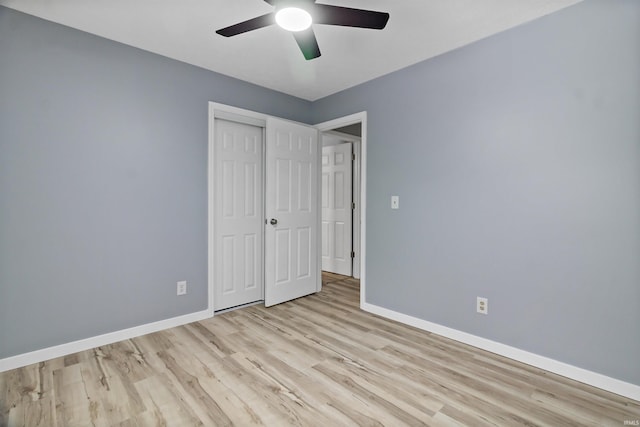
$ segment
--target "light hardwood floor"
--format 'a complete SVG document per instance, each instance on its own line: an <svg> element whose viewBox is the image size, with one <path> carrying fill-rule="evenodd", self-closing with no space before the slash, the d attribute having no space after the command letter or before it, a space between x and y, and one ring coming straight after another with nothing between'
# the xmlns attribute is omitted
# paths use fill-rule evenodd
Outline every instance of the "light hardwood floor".
<svg viewBox="0 0 640 427"><path fill-rule="evenodd" d="M142 426L293 425L330 427L348 425L386 426L417 425L512 426L624 425L624 421L640 420L640 402L614 395L447 339L365 313L358 309L358 281L325 273L323 292L270 308L254 306L222 314L210 319L33 365L0 374L0 426Z"/></svg>

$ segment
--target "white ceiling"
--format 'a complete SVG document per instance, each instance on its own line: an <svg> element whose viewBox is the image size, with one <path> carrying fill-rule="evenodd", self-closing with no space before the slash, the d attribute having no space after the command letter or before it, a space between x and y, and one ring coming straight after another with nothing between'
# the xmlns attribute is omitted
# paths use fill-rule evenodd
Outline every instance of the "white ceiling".
<svg viewBox="0 0 640 427"><path fill-rule="evenodd" d="M323 56L311 61L305 61L291 34L274 26L227 38L215 34L215 30L272 11L273 7L261 0L0 0L1 5L142 49L308 100L315 100L454 49L576 3L581 0L317 0L321 3L390 12L390 18L386 28L381 31L322 25L313 26Z"/></svg>

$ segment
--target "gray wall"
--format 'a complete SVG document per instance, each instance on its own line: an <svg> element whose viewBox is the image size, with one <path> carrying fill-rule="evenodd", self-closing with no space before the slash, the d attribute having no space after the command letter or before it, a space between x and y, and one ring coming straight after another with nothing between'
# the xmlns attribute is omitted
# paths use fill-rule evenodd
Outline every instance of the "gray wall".
<svg viewBox="0 0 640 427"><path fill-rule="evenodd" d="M312 107L316 123L364 110L368 111L367 240L367 302L640 385L640 150L640 3L636 0L588 0L580 4L458 50L315 102ZM489 313L486 317L475 313L476 296L489 297ZM400 195L400 211L390 211L390 195Z"/></svg>
<svg viewBox="0 0 640 427"><path fill-rule="evenodd" d="M10 356L205 309L207 266L207 102L211 100L308 123L311 103L288 96L0 7L0 359ZM176 298L176 282L180 280L188 280L189 294Z"/></svg>

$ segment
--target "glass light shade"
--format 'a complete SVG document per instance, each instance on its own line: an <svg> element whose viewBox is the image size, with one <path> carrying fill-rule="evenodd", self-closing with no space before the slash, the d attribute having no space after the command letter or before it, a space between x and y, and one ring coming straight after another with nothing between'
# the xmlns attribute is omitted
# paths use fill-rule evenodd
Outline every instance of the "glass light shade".
<svg viewBox="0 0 640 427"><path fill-rule="evenodd" d="M312 20L311 15L306 11L302 9L294 7L288 7L282 9L277 12L275 18L278 25L286 30L295 32L304 30L310 27Z"/></svg>

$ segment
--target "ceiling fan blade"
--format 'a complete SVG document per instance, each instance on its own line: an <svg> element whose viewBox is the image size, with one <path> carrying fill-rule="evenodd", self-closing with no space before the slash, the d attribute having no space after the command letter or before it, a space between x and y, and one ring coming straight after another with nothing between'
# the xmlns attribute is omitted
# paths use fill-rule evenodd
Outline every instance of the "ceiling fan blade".
<svg viewBox="0 0 640 427"><path fill-rule="evenodd" d="M310 60L322 56L314 33L311 27L306 30L292 33L306 60Z"/></svg>
<svg viewBox="0 0 640 427"><path fill-rule="evenodd" d="M356 27L374 29L383 29L386 25L389 18L389 14L385 12L381 12L343 7L330 5L319 4L315 4L313 12L313 23L322 24L344 26Z"/></svg>
<svg viewBox="0 0 640 427"><path fill-rule="evenodd" d="M237 24L217 30L216 33L226 37L230 37L233 36L275 24L275 17L274 13L269 13Z"/></svg>

